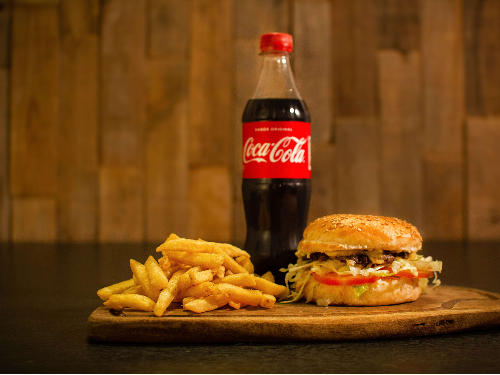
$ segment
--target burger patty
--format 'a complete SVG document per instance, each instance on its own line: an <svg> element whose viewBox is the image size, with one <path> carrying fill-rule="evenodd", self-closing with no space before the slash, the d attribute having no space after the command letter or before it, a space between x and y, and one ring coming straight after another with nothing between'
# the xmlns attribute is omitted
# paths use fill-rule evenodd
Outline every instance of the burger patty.
<svg viewBox="0 0 500 375"><path fill-rule="evenodd" d="M348 260L354 261L355 264L359 264L365 267L372 262L367 254L361 253L352 255L342 256L338 256L330 257L323 253L316 252L310 254L310 259L314 261L326 261L330 259L345 262ZM391 263L398 257L404 259L408 259L410 253L406 252L400 252L396 253L389 251L383 251L383 253L377 257L382 260L386 263Z"/></svg>

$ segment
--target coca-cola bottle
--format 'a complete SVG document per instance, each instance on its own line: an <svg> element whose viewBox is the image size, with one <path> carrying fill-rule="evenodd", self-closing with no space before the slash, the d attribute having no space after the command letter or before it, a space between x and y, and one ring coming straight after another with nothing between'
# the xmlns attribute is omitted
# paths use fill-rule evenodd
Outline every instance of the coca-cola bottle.
<svg viewBox="0 0 500 375"><path fill-rule="evenodd" d="M311 192L310 121L310 114L295 85L293 74L291 69L289 55L293 48L292 35L281 33L262 34L260 44L262 67L260 77L253 97L248 101L243 114L243 178L242 189L247 229L245 249L251 254L256 273L261 274L270 270L278 281L282 282L284 278L278 269L296 261L295 252L306 226Z"/></svg>

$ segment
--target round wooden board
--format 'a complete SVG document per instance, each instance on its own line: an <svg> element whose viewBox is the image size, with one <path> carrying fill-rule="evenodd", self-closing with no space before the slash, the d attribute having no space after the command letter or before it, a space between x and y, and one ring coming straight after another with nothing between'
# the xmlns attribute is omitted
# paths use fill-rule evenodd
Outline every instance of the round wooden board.
<svg viewBox="0 0 500 375"><path fill-rule="evenodd" d="M298 303L288 304L277 304L270 310L257 307L248 307L237 311L229 307L201 314L185 311L180 304L172 304L163 317L156 317L151 313L128 309L115 316L104 306L99 307L88 318L88 337L94 340L114 342L189 343L212 342L263 342L332 341L382 338L413 337L490 328L500 326L500 295L480 290L445 286L441 286L423 295L417 301L398 305L370 307L354 307L338 306L320 307L313 304Z"/></svg>

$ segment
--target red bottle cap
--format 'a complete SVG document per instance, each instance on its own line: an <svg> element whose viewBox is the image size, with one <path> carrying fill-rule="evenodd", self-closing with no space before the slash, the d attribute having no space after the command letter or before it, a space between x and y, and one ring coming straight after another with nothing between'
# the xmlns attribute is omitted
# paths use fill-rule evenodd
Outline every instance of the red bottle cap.
<svg viewBox="0 0 500 375"><path fill-rule="evenodd" d="M281 51L292 52L293 48L293 39L292 35L284 33L280 33L274 32L276 33L269 33L261 35L260 46L260 52L271 51Z"/></svg>

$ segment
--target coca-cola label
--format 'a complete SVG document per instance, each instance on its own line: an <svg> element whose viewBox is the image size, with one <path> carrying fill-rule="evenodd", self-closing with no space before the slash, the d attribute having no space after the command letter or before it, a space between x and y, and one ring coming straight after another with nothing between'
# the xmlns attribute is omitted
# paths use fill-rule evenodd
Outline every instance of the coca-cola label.
<svg viewBox="0 0 500 375"><path fill-rule="evenodd" d="M311 177L310 136L310 123L295 121L261 121L243 123L243 178L289 178L306 179Z"/></svg>

